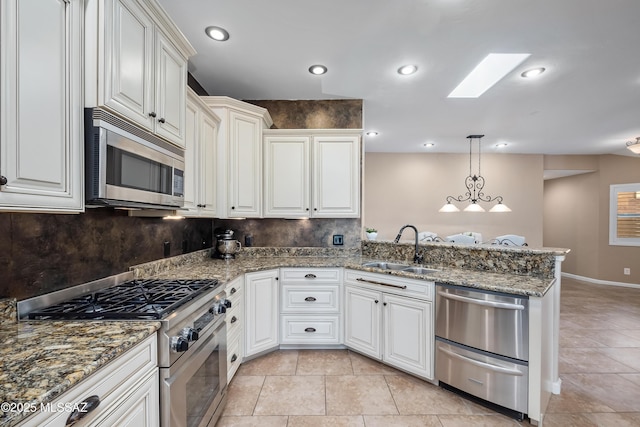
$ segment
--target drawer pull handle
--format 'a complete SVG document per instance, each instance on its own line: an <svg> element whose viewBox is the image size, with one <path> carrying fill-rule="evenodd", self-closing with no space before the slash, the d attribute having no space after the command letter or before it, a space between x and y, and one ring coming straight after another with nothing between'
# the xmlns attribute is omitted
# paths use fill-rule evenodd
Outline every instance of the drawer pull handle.
<svg viewBox="0 0 640 427"><path fill-rule="evenodd" d="M316 332L316 329L312 327L309 327L305 329L305 332L311 333Z"/></svg>
<svg viewBox="0 0 640 427"><path fill-rule="evenodd" d="M236 361L238 357L237 356L236 354L233 354L230 360L232 363Z"/></svg>
<svg viewBox="0 0 640 427"><path fill-rule="evenodd" d="M446 299L450 299L464 302L474 304L495 308L507 309L514 310L525 310L525 306L520 304L515 304L500 302L488 301L452 294L442 291L438 291L438 295Z"/></svg>
<svg viewBox="0 0 640 427"><path fill-rule="evenodd" d="M306 296L305 301L309 302L313 302L316 301L316 298L311 296L308 297L307 298Z"/></svg>
<svg viewBox="0 0 640 427"><path fill-rule="evenodd" d="M406 289L408 287L405 285L401 285L391 284L375 281L362 278L357 278L356 281L362 282L379 285L396 288L402 289Z"/></svg>
<svg viewBox="0 0 640 427"><path fill-rule="evenodd" d="M315 279L317 276L315 274L309 273L304 276L304 277L308 279Z"/></svg>
<svg viewBox="0 0 640 427"><path fill-rule="evenodd" d="M70 426L74 424L82 419L99 406L100 402L100 398L96 395L92 395L84 400L77 405L78 406L68 417L65 425Z"/></svg>
<svg viewBox="0 0 640 427"><path fill-rule="evenodd" d="M230 321L231 324L232 322L232 324L236 322L238 320L236 316L233 316Z"/></svg>
<svg viewBox="0 0 640 427"><path fill-rule="evenodd" d="M236 293L237 291L237 290L234 286L230 291L230 293L231 295Z"/></svg>
<svg viewBox="0 0 640 427"><path fill-rule="evenodd" d="M485 369L496 372L508 375L517 376L523 376L524 373L516 369L511 369L476 360L454 352L441 347L438 350L446 354L451 357L456 358Z"/></svg>

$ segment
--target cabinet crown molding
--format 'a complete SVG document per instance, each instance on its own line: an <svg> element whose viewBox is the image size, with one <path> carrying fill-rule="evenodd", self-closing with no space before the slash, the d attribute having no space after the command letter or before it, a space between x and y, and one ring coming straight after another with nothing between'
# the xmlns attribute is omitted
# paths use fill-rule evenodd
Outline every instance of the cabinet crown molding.
<svg viewBox="0 0 640 427"><path fill-rule="evenodd" d="M205 96L201 98L209 108L230 108L245 113L260 116L267 128L271 127L273 125L273 121L267 109L249 103L225 96Z"/></svg>
<svg viewBox="0 0 640 427"><path fill-rule="evenodd" d="M153 18L156 23L187 59L197 53L195 49L191 44L186 37L169 16L159 3L155 0L136 0Z"/></svg>

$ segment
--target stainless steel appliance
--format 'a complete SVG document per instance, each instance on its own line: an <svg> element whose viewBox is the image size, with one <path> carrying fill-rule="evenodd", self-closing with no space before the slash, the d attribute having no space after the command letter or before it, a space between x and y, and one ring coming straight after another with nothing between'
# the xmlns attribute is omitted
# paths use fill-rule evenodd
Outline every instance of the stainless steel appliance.
<svg viewBox="0 0 640 427"><path fill-rule="evenodd" d="M216 280L179 280L133 279L133 273L129 272L30 299L17 302L19 319L56 320L100 319L123 320L157 320L162 323L158 335L158 357L160 381L160 415L162 427L197 427L214 426L226 403L227 363L226 327L225 314L230 305L223 288Z"/></svg>
<svg viewBox="0 0 640 427"><path fill-rule="evenodd" d="M184 203L184 150L136 127L108 112L99 108L85 109L85 144L86 204L90 205L135 208L175 209L182 208Z"/></svg>
<svg viewBox="0 0 640 427"><path fill-rule="evenodd" d="M220 258L225 259L231 259L235 258L235 254L241 249L241 243L237 240L233 239L233 230L226 229L224 230L220 229L216 229L214 232L217 240L216 247L216 251L214 255Z"/></svg>
<svg viewBox="0 0 640 427"><path fill-rule="evenodd" d="M436 378L443 387L463 392L499 407L493 407L521 420L526 416L528 405L528 300L526 296L512 295L448 285L437 284L436 292Z"/></svg>

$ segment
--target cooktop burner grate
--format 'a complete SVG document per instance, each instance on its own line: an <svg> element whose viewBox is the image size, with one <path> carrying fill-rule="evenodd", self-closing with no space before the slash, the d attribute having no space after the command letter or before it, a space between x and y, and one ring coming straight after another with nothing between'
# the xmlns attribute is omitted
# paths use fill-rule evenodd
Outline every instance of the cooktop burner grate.
<svg viewBox="0 0 640 427"><path fill-rule="evenodd" d="M35 310L28 314L29 319L39 320L72 319L161 319L182 305L201 294L216 287L218 281L214 279L200 280L173 280L151 279L136 279L89 294L73 298L54 305Z"/></svg>

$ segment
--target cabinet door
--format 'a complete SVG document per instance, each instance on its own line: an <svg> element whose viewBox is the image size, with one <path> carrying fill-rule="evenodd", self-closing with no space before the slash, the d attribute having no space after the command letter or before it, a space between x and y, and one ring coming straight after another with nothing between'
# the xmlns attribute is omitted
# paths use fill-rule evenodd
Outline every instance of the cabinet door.
<svg viewBox="0 0 640 427"><path fill-rule="evenodd" d="M155 133L180 146L184 147L185 129L185 110L187 79L187 60L181 56L178 51L164 35L156 30L155 37L156 42L155 57L155 121Z"/></svg>
<svg viewBox="0 0 640 427"><path fill-rule="evenodd" d="M310 155L309 150L310 138L303 136L271 136L264 138L264 177L265 217L308 217L310 206Z"/></svg>
<svg viewBox="0 0 640 427"><path fill-rule="evenodd" d="M128 427L154 427L159 425L159 381L157 369L155 369L145 380L141 381L140 385L115 408L107 413L109 415L91 424L97 427L109 427L113 426Z"/></svg>
<svg viewBox="0 0 640 427"><path fill-rule="evenodd" d="M153 131L155 123L154 90L154 68L153 64L154 46L154 25L152 21L134 0L113 0L104 6L111 9L106 11L105 34L105 51L103 76L99 80L103 85L102 91L103 95L102 103L148 130Z"/></svg>
<svg viewBox="0 0 640 427"><path fill-rule="evenodd" d="M344 342L346 346L363 353L378 359L382 358L380 338L382 295L381 293L351 286L345 286L345 327Z"/></svg>
<svg viewBox="0 0 640 427"><path fill-rule="evenodd" d="M399 368L429 379L433 379L432 364L432 356L433 349L432 338L433 334L432 327L432 307L430 302L385 294L383 299L384 325L384 345L383 360L388 363Z"/></svg>
<svg viewBox="0 0 640 427"><path fill-rule="evenodd" d="M319 218L360 217L360 138L356 136L339 137L335 136L315 136L313 140L313 205L311 216Z"/></svg>
<svg viewBox="0 0 640 427"><path fill-rule="evenodd" d="M192 101L188 99L186 106L185 137L184 203L184 208L189 210L184 215L198 215L199 194L200 174L200 163L201 163L199 150L200 146L199 142L200 132L200 116L199 107Z"/></svg>
<svg viewBox="0 0 640 427"><path fill-rule="evenodd" d="M0 186L0 209L16 211L80 212L84 210L82 177L83 147L83 110L81 48L83 36L84 1L80 0L65 1L45 0L1 0L0 5L0 64L0 106L0 174L5 184Z"/></svg>
<svg viewBox="0 0 640 427"><path fill-rule="evenodd" d="M275 348L279 345L279 314L278 297L279 293L278 278L278 270L272 270L264 272L250 273L245 275L245 308L246 324L245 334L246 338L245 355L249 356Z"/></svg>
<svg viewBox="0 0 640 427"><path fill-rule="evenodd" d="M203 216L214 217L217 212L216 192L217 184L216 172L217 156L217 138L218 126L217 122L208 115L203 113L202 117L200 137L201 151L201 172L199 176L200 182L200 206Z"/></svg>
<svg viewBox="0 0 640 427"><path fill-rule="evenodd" d="M228 198L228 217L261 217L262 187L262 155L261 126L260 119L243 114L232 110L229 114L230 127L229 132L229 145L228 149L229 155Z"/></svg>

